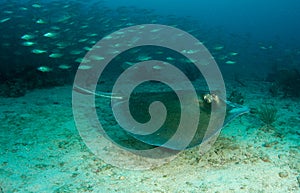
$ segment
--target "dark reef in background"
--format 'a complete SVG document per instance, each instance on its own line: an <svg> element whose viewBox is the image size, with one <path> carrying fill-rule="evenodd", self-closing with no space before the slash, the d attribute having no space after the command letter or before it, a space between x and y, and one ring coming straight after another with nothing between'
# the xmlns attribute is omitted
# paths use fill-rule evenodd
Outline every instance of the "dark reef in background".
<svg viewBox="0 0 300 193"><path fill-rule="evenodd" d="M39 72L36 68L32 67L28 67L23 70L17 73L3 77L0 74L0 96L9 97L20 97L25 95L28 90L32 90L36 88L47 88L57 86L61 86L65 84L71 84L73 81L74 72L70 72L66 73L65 71L60 70L53 72Z"/></svg>
<svg viewBox="0 0 300 193"><path fill-rule="evenodd" d="M266 80L272 82L272 84L269 89L269 92L273 95L271 96L296 97L300 97L300 74L299 70L295 69L283 69L279 70L276 70L276 71L269 74Z"/></svg>

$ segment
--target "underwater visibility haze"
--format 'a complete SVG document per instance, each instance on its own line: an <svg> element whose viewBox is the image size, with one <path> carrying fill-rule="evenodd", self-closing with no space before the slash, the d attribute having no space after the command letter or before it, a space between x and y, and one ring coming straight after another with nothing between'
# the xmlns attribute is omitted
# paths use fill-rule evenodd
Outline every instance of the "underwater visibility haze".
<svg viewBox="0 0 300 193"><path fill-rule="evenodd" d="M13 192L300 192L300 186L300 21L300 2L289 0L260 1L208 0L197 1L189 0L160 1L116 0L64 0L0 0L0 193Z"/></svg>

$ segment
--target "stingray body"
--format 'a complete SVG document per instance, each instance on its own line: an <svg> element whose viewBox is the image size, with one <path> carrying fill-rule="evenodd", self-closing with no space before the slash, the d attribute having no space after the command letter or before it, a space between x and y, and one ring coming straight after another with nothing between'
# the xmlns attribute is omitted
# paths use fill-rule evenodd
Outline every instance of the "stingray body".
<svg viewBox="0 0 300 193"><path fill-rule="evenodd" d="M121 110L121 115L120 116L124 118L123 122L123 126L132 128L129 132L123 129L114 118L114 113L111 108L104 108L98 111L98 117L106 117L106 124L104 124L104 129L108 137L117 144L124 147L137 150L144 149L150 149L158 146L174 150L182 150L182 147L180 143L180 136L178 139L178 143L167 143L170 138L175 135L182 115L183 108L189 109L189 106L182 107L178 97L175 92L170 91L156 92L142 92L132 93L127 103L127 98L120 94L99 92L94 93L77 88L78 90L87 94L95 94L99 100L108 100L104 102L110 103L113 97L116 101L112 107ZM196 95L200 96L197 100L188 94L184 94L186 98L191 100L190 105L197 104L199 106L200 114L196 130L190 141L184 148L190 148L198 145L208 140L220 132L222 128L235 118L249 111L248 107L236 104L219 98L218 101L207 101L204 96L206 96L207 92L198 90ZM139 130L141 128L133 126L130 122L126 120L127 113L131 114L134 120L140 123L147 123L151 118L149 111L149 106L156 101L161 101L167 110L167 116L161 127L155 130L155 132L145 135L134 132ZM221 106L226 108L224 118L224 113L220 112ZM215 105L216 110L212 112L212 105ZM184 138L187 133L183 133L181 137ZM183 90L181 92L185 93L187 91ZM114 128L110 126L114 124ZM193 112L190 112L192 117ZM108 121L111 125L107 124ZM124 117L122 114L124 111ZM129 104L129 109L127 106Z"/></svg>

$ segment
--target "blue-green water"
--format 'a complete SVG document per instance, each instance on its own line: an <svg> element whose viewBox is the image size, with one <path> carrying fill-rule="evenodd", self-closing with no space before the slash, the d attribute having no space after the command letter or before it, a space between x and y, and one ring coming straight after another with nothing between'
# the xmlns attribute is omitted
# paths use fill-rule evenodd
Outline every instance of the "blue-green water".
<svg viewBox="0 0 300 193"><path fill-rule="evenodd" d="M272 3L247 1L240 2L228 1L202 1L197 3L193 1L175 1L170 4L168 1L149 1L142 3L135 1L115 1L111 2L103 1L68 1L64 2L56 1L43 1L39 4L33 1L1 1L1 57L1 75L0 79L3 83L9 79L19 79L14 81L33 79L41 79L39 84L26 85L29 89L54 84L66 83L71 81L81 59L96 42L113 31L138 24L145 24L149 23L171 25L189 32L201 41L211 52L225 76L231 76L236 73L244 77L265 79L268 73L284 68L299 68L299 38L298 33L300 25L297 19L299 15L299 4L294 1L273 1ZM61 78L48 74L47 75L36 72L36 67L47 66ZM52 78L55 77L53 81L44 80ZM51 37L46 37L49 32Z"/></svg>
<svg viewBox="0 0 300 193"><path fill-rule="evenodd" d="M233 0L139 1L135 0L91 1L76 0L56 1L47 0L33 1L1 0L0 6L0 192L230 192L298 192L300 187L299 132L300 111L299 107L300 87L300 3L294 0L265 2L245 0L237 2ZM218 127L206 136L208 142L211 136L219 138L206 155L199 145L204 135L201 129L190 145L181 147L185 134L191 134L184 129L178 143L163 144L177 132L172 126L178 125L183 112L189 112L189 105L197 105L202 112L203 125L207 128L215 104L217 110L227 105L226 119L219 113L215 121ZM131 114L139 123L146 123L154 117L159 118L163 117L164 108L149 109L153 101L163 102L169 113L164 129L148 135L126 132L112 110L117 106L123 106L130 96L131 104ZM171 76L176 71L165 70L167 62L183 73L196 89L199 96L181 95L191 99L188 104L182 105L180 99L171 86L153 76L147 82L136 87L131 95L125 95L133 81L152 75ZM105 140L100 146L96 146L103 138L116 142L118 148L138 150L162 147L157 154L124 152L113 148ZM140 42L143 33L155 42L171 43L181 49L180 52L157 45L133 46ZM180 37L186 36L185 31L202 43L188 49ZM142 158L164 158L178 153L177 149L184 150L174 161L166 160L150 163ZM119 90L114 87L121 74L136 69L133 79L121 79ZM96 65L115 55L99 77L95 74L100 68ZM181 30L182 33L161 35L163 25ZM188 55L209 56L201 60L202 70L197 69L197 60L190 59ZM215 64L220 70L206 76L206 67ZM181 81L175 90L184 93L188 87ZM144 69L136 64L147 61L154 62ZM121 37L127 37L129 31L130 41L113 41ZM138 169L151 169L143 171L132 171L123 168ZM193 121L193 112L184 118ZM103 51L94 55L92 51L98 49ZM147 32L149 24L157 24ZM134 47L119 53L123 48ZM235 118L246 111L248 114ZM102 132L98 123L105 127ZM134 155L145 155L137 159ZM126 32L122 29L132 27ZM97 44L101 39L103 44Z"/></svg>

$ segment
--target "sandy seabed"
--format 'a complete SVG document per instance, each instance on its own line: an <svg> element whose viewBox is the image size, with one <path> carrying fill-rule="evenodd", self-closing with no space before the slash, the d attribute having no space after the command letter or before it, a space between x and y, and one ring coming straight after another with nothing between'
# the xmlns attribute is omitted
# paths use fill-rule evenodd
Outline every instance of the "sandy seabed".
<svg viewBox="0 0 300 193"><path fill-rule="evenodd" d="M278 110L278 119L271 128L265 127L256 114L247 114L236 119L223 129L218 139L211 149L205 155L200 155L198 147L181 152L174 160L158 168L142 171L133 171L118 168L105 163L92 153L83 142L75 126L72 110L71 86L60 87L33 91L20 98L0 98L0 145L0 181L1 193L18 192L168 192L268 192L276 193L291 192L300 192L300 100L289 98L273 98L267 93L268 83L251 81L247 83L247 87L236 87L245 97L245 105L255 109L262 104L273 104ZM227 88L233 88L239 85L227 84Z"/></svg>

